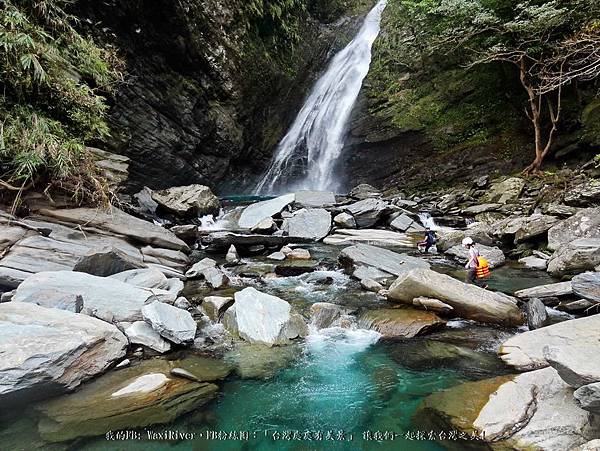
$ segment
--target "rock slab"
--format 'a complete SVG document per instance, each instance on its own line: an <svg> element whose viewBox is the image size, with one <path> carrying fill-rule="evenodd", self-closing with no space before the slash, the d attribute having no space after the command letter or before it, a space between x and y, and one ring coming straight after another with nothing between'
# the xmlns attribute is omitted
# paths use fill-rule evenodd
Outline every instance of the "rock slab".
<svg viewBox="0 0 600 451"><path fill-rule="evenodd" d="M440 300L452 307L456 315L466 319L487 323L500 324L508 326L514 326L522 324L524 320L522 312L518 308L516 299L501 293L492 292L470 284L466 284L446 275L438 273L429 269L420 268L411 270L400 275L390 287L388 296L389 300L411 305L414 299L420 297L427 297Z"/></svg>
<svg viewBox="0 0 600 451"><path fill-rule="evenodd" d="M150 324L155 331L168 340L178 344L183 344L193 342L196 333L197 325L191 314L185 310L156 301L151 304L147 305L142 308L142 314L145 321Z"/></svg>
<svg viewBox="0 0 600 451"><path fill-rule="evenodd" d="M142 319L141 309L154 295L151 291L128 284L112 278L106 278L94 276L85 273L66 271L53 271L34 274L25 280L17 289L13 301L37 304L45 307L65 310L75 313L84 313L109 322L133 322Z"/></svg>
<svg viewBox="0 0 600 451"><path fill-rule="evenodd" d="M122 358L125 354L128 342L126 337L114 326L94 318L61 310L45 308L34 304L14 302L0 303L0 385L0 404L17 399L21 400L45 397L75 388L84 381L104 372L112 363Z"/></svg>
<svg viewBox="0 0 600 451"><path fill-rule="evenodd" d="M566 353L568 349L583 346L597 349L600 338L600 314L587 317L566 321L516 335L504 342L499 351L500 357L509 365L521 371L527 371L547 367L549 364L544 355L544 349L547 347L564 349Z"/></svg>
<svg viewBox="0 0 600 451"><path fill-rule="evenodd" d="M278 344L288 344L291 339L307 335L307 326L299 315L291 313L291 305L278 297L263 293L253 288L249 287L235 293L234 297L235 301L233 305L226 310L223 319L223 323L230 332L251 343L260 343L270 346Z"/></svg>

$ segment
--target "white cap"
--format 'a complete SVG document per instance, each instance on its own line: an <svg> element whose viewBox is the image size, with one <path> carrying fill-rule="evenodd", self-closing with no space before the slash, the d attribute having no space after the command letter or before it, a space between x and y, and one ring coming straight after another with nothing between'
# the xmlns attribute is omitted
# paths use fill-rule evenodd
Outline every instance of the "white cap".
<svg viewBox="0 0 600 451"><path fill-rule="evenodd" d="M472 245L474 243L472 238L471 237L467 237L462 240L462 244L463 246Z"/></svg>

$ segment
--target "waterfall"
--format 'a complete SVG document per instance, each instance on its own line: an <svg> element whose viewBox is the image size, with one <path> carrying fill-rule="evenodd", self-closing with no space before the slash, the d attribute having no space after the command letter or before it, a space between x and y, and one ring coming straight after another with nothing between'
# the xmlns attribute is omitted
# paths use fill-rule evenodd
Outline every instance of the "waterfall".
<svg viewBox="0 0 600 451"><path fill-rule="evenodd" d="M336 190L337 184L333 171L336 162L342 150L347 129L347 124L365 78L369 70L372 45L379 33L381 17L387 0L380 0L367 16L357 35L344 49L334 56L327 69L314 86L291 127L276 149L273 161L256 188L256 193L274 193L283 189L292 190L299 189Z"/></svg>

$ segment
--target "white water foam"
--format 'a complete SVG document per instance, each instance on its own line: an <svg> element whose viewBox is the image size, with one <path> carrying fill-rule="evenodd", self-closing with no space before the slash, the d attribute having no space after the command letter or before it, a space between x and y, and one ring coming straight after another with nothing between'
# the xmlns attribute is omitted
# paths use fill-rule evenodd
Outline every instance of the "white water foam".
<svg viewBox="0 0 600 451"><path fill-rule="evenodd" d="M351 329L336 327L326 328L319 330L311 326L310 332L305 341L307 351L314 355L335 359L344 359L356 354L364 351L372 345L379 341L381 334L375 331L363 329Z"/></svg>

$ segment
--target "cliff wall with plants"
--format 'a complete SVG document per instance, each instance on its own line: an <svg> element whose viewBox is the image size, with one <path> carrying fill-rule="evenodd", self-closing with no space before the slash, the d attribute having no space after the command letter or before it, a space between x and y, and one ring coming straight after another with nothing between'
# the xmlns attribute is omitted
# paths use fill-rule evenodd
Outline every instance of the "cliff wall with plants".
<svg viewBox="0 0 600 451"><path fill-rule="evenodd" d="M582 0L564 2L546 1L480 0L390 0L384 14L383 32L376 43L371 70L351 128L344 170L354 179L392 186L426 186L451 183L484 174L553 171L565 164L586 162L600 151L600 103L598 99L600 58L599 7L597 2ZM365 161L377 161L376 169L364 171ZM538 153L547 152L538 162Z"/></svg>

